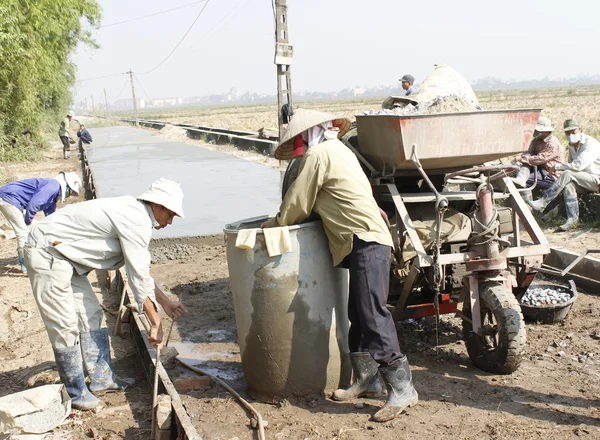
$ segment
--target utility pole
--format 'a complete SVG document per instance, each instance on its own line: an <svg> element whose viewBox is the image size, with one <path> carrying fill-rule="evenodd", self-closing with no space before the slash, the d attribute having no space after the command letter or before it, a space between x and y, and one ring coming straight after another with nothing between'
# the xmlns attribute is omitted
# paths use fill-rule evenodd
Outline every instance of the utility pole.
<svg viewBox="0 0 600 440"><path fill-rule="evenodd" d="M276 21L275 30L276 34L275 63L277 67L278 114L279 139L282 139L284 131L284 123L282 110L283 104L288 104L291 110L292 105L291 67L293 54L293 46L289 45L288 32L288 21L286 0L275 0L276 9L275 14Z"/></svg>
<svg viewBox="0 0 600 440"><path fill-rule="evenodd" d="M138 120L137 105L136 99L134 86L133 73L131 69L128 73L130 77L131 87L132 91L133 105L134 110L135 126L139 126Z"/></svg>
<svg viewBox="0 0 600 440"><path fill-rule="evenodd" d="M104 87L103 93L104 91L105 107L105 118L108 118L108 105L106 89Z"/></svg>
<svg viewBox="0 0 600 440"><path fill-rule="evenodd" d="M92 94L91 97L92 113L91 111L93 117L95 110L94 99Z"/></svg>

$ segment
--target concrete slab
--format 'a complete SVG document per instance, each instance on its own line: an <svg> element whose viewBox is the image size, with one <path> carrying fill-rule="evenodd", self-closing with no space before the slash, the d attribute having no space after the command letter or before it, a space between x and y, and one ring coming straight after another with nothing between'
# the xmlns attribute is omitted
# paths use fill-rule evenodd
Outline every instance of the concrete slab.
<svg viewBox="0 0 600 440"><path fill-rule="evenodd" d="M278 170L235 157L179 142L167 140L143 130L129 127L90 128L94 142L88 152L88 160L94 176L94 181L99 197L112 197L126 195L139 195L156 179L163 177L180 182L184 193L184 207L185 219L176 218L172 225L153 234L155 238L210 235L220 233L226 224L245 218L276 213L280 203L280 174Z"/></svg>

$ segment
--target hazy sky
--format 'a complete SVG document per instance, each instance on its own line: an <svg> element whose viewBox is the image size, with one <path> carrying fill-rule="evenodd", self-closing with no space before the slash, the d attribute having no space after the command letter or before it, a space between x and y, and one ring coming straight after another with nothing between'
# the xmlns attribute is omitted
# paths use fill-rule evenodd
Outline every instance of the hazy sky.
<svg viewBox="0 0 600 440"><path fill-rule="evenodd" d="M470 80L492 75L504 79L551 78L600 73L600 59L597 55L600 38L600 2L589 0L505 0L501 1L471 0L427 0L415 1L393 0L288 0L290 41L295 51L292 73L293 91L334 91L345 87L393 84L403 73L411 73L419 80L428 74L436 63L444 63L453 67ZM78 66L78 80L124 72L131 68L137 74L145 92L138 87L140 96L150 98L202 95L225 92L232 87L244 91L276 93L276 68L273 63L274 45L273 17L270 0L211 0L185 40L168 61L152 73L139 75L157 65L179 41L205 3L200 3L171 12L121 25L102 28L94 33L100 49L80 49L73 59ZM139 17L191 3L195 0L99 0L103 13L103 25ZM123 75L98 80L78 82L76 90L79 99L93 95L97 103L102 101L102 90L106 87L109 98L130 96L130 88L123 89L127 77Z"/></svg>

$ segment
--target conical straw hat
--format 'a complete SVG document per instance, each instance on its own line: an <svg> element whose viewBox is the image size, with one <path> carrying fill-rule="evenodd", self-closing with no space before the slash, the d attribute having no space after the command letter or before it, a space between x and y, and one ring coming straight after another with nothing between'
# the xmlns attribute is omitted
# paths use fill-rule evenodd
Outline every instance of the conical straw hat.
<svg viewBox="0 0 600 440"><path fill-rule="evenodd" d="M339 128L338 139L347 133L351 125L351 121L347 118L343 117L339 118L331 114L314 110L298 109L294 114L292 120L288 125L281 141L274 154L275 158L281 160L290 160L294 158L293 147L294 140L297 135L309 129L325 122L332 121L334 126Z"/></svg>

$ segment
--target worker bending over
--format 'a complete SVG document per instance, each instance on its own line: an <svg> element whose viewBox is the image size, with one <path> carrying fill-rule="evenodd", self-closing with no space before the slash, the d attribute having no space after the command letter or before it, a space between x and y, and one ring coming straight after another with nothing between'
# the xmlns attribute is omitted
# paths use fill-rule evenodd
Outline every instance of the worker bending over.
<svg viewBox="0 0 600 440"><path fill-rule="evenodd" d="M548 189L556 180L557 176L560 172L555 169L556 165L561 164L565 162L565 152L563 147L557 137L553 135L554 129L549 118L540 116L534 130L534 137L528 149L527 153L523 154L519 161L522 165L518 173L513 180L516 185L523 188L532 186L537 179L536 188ZM531 191L521 192L524 199L532 200L532 195ZM535 165L537 168L537 176L533 173Z"/></svg>
<svg viewBox="0 0 600 440"><path fill-rule="evenodd" d="M275 154L278 159L287 160L303 156L298 176L285 195L278 215L264 224L263 228L297 224L307 219L313 211L320 214L329 243L334 265L349 268L350 282L348 310L351 326L349 332L350 357L356 380L349 390L337 390L332 398L339 400L378 396L382 394L379 372L385 382L388 392L386 405L374 415L373 420L382 422L393 419L407 407L418 402L418 394L413 386L411 373L406 356L401 352L393 319L386 306L389 288L390 263L393 245L392 238L381 211L373 198L371 186L355 155L338 139L346 133L351 125L349 120L320 112L300 109L295 113Z"/></svg>
<svg viewBox="0 0 600 440"><path fill-rule="evenodd" d="M23 251L29 231L28 227L37 213L41 210L47 217L55 212L58 198L64 203L65 199L71 195L78 196L81 190L81 180L75 172L61 172L54 178L34 178L12 182L0 188L0 210L15 233L17 241L17 249L18 259L23 273L27 272L23 257Z"/></svg>
<svg viewBox="0 0 600 440"><path fill-rule="evenodd" d="M144 312L151 323L150 342L157 345L162 339L162 329L158 312L160 304L171 318L176 319L187 311L180 303L169 300L155 284L150 274L151 258L149 248L153 228L160 229L170 225L176 215L183 218L182 202L183 194L178 183L161 178L153 183L149 189L137 198L129 196L98 199L68 206L33 226L25 250L25 259L34 296L52 345L60 377L72 399L72 406L83 411L95 408L100 401L92 394L122 390L134 383L133 379L122 380L115 375L111 361L108 330L102 327L102 310L86 276L92 270L115 270L125 265L129 283L140 313ZM85 381L85 372L90 380L89 391Z"/></svg>
<svg viewBox="0 0 600 440"><path fill-rule="evenodd" d="M597 192L599 188L600 164L600 143L595 139L583 133L580 123L574 119L569 119L564 122L565 134L569 143L569 163L555 165L555 171L563 171L557 181L545 192L541 198L535 201L527 201L534 210L542 212L562 191L564 199L567 221L557 229L561 231L570 231L579 221L579 206L577 196L577 188L581 191Z"/></svg>

